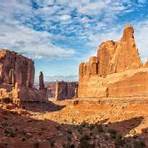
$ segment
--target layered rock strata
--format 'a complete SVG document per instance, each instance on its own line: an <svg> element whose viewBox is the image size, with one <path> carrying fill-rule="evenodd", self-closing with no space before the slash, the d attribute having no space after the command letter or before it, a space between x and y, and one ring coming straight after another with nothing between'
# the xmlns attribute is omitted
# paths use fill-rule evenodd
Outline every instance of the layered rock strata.
<svg viewBox="0 0 148 148"><path fill-rule="evenodd" d="M98 50L97 52L97 56L91 57L88 62L84 62L80 64L79 69L79 84L78 95L80 98L85 97L118 97L133 96L137 96L148 95L148 67L146 62L143 66L138 51L136 47L134 36L134 30L132 26L131 25L127 25L124 30L121 39L118 41L112 41L112 40L104 42L100 45Z"/></svg>
<svg viewBox="0 0 148 148"><path fill-rule="evenodd" d="M34 77L35 73L34 62L30 59L27 58L12 51L2 49L1 51L0 49L0 97L1 99L6 98L10 98L13 102L28 101L46 101L47 99L46 95L45 90L41 89L39 90L35 88L34 87Z"/></svg>

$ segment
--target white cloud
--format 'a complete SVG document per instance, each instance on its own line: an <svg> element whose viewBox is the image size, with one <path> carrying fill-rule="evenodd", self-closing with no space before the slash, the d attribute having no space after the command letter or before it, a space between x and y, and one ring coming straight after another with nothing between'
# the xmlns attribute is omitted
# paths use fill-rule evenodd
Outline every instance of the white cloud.
<svg viewBox="0 0 148 148"><path fill-rule="evenodd" d="M146 20L141 22L140 22L135 25L135 35L137 46L139 50L141 56L144 62L148 57L148 43L147 39L148 31L148 20Z"/></svg>
<svg viewBox="0 0 148 148"><path fill-rule="evenodd" d="M45 32L39 32L32 29L26 27L22 25L14 24L8 24L4 23L6 24L0 24L0 30L1 28L0 37L0 47L3 48L9 48L28 55L32 57L33 58L40 58L44 57L53 58L55 57L60 58L70 57L71 56L75 53L73 49L64 49L54 45L51 43L50 42L52 37L49 33Z"/></svg>
<svg viewBox="0 0 148 148"><path fill-rule="evenodd" d="M8 48L24 54L29 56L32 58L40 58L44 57L51 58L65 58L70 57L75 54L75 53L74 49L66 49L56 46L52 44L52 35L49 33L45 31L42 32L29 28L15 20L14 15L17 11L21 11L24 13L24 17L21 18L26 20L28 16L29 17L33 15L32 13L33 11L30 5L29 1L27 1L9 0L9 3L5 3L7 2L3 0L0 3L0 9L1 7L0 14L0 20L2 21L0 24L0 48ZM66 20L66 15L65 18Z"/></svg>
<svg viewBox="0 0 148 148"><path fill-rule="evenodd" d="M69 15L62 15L60 18L60 20L65 21L72 19L71 18L71 16Z"/></svg>
<svg viewBox="0 0 148 148"><path fill-rule="evenodd" d="M88 45L93 47L94 49L99 46L102 42L109 40L113 40L118 41L120 39L121 35L121 31L118 31L120 30L116 27L117 28L114 28L106 32L101 33L97 34L99 33L93 34L89 34L88 38L89 36L89 39L90 43L89 41Z"/></svg>
<svg viewBox="0 0 148 148"><path fill-rule="evenodd" d="M121 26L118 27L116 23L117 15L121 13L125 13L135 10L130 0L125 0L121 1L109 0L90 2L90 0L71 0L68 4L66 0L57 0L55 3L54 0L37 0L38 5L43 7L36 10L32 9L30 0L9 0L9 4L6 0L0 0L0 20L4 22L0 24L0 46L3 47L14 49L20 52L30 54L30 55L38 58L45 57L69 57L74 55L77 50L75 49L67 49L56 46L51 43L54 38L59 38L59 42L62 35L66 39L67 36L64 34L72 32L77 34L77 38L83 39L87 39L89 43L83 43L88 45L89 47L94 48L100 43L105 40L112 39L117 40L120 36L120 31L118 31ZM54 34L54 36L46 31L42 32L36 31L21 24L16 21L14 16L17 12L21 13L21 21L23 22L39 16L44 19L44 22L40 24L46 29L52 30L56 30L60 29L61 33ZM147 45L146 42L141 45L138 43L138 47L140 47L140 51L143 56L145 56L145 49ZM138 35L137 41L141 43L139 40L143 40L144 33L138 31L140 35ZM76 17L72 19L71 13L72 9L77 11ZM36 22L32 20L32 24L28 24L31 28L34 24L38 26L38 21ZM55 25L48 25L53 21L59 21L57 26ZM143 27L144 32L147 32L147 27L144 25L142 23L140 27ZM144 3L144 0L139 0L138 3ZM92 17L91 20L88 16L82 17L82 15L87 15ZM65 8L61 10L61 5ZM76 25L71 24L76 22ZM105 29L110 29L104 32ZM101 18L100 22L98 19ZM60 5L55 5L59 3ZM96 27L94 24L96 22ZM91 22L92 24L88 24Z"/></svg>
<svg viewBox="0 0 148 148"><path fill-rule="evenodd" d="M105 3L102 1L98 2L100 3L97 2L93 3L89 3L85 6L80 7L79 9L80 13L89 14L93 14L91 13L95 14L99 14L97 13L106 7L106 3Z"/></svg>

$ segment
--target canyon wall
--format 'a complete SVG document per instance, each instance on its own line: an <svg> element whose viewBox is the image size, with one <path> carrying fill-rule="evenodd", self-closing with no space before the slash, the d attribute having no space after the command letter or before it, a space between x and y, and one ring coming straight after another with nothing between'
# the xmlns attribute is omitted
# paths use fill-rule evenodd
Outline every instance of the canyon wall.
<svg viewBox="0 0 148 148"><path fill-rule="evenodd" d="M32 60L25 57L17 54L17 53L6 50L1 50L0 53L0 82L2 83L15 85L13 84L18 83L19 86L32 87L34 82L34 72L35 74L34 64Z"/></svg>
<svg viewBox="0 0 148 148"><path fill-rule="evenodd" d="M58 81L56 82L55 93L55 97L57 100L68 99L76 98L77 96L77 92L78 86L77 82L70 82Z"/></svg>
<svg viewBox="0 0 148 148"><path fill-rule="evenodd" d="M34 88L34 79L35 71L34 62L30 59L18 54L15 52L7 50L2 49L1 51L0 49L0 98L11 98L13 102L28 101L47 101L46 93L46 89L43 86L43 73L40 77L41 86L40 90Z"/></svg>
<svg viewBox="0 0 148 148"><path fill-rule="evenodd" d="M47 85L48 93L48 97L51 98L55 98L56 86L56 82L49 82Z"/></svg>
<svg viewBox="0 0 148 148"><path fill-rule="evenodd" d="M79 67L79 82L78 95L80 98L89 97L87 98L100 97L116 97L135 96L139 96L148 95L148 68L147 63L143 64L142 63L139 55L138 50L136 47L134 36L134 30L132 26L131 25L127 25L124 29L123 34L120 40L118 41L112 41L112 40L104 42L100 45L98 50L97 51L97 56L90 57L89 61L87 62L82 62Z"/></svg>

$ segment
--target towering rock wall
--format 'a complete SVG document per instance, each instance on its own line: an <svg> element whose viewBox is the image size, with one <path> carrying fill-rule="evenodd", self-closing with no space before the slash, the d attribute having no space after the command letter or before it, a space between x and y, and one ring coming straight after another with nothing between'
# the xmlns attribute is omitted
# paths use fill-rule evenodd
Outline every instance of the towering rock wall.
<svg viewBox="0 0 148 148"><path fill-rule="evenodd" d="M148 73L147 75L148 70L147 63L143 66L139 56L138 50L136 47L134 36L134 30L132 26L131 25L127 25L124 30L121 39L118 41L112 41L112 40L104 42L100 45L98 50L97 52L97 56L91 57L88 62L84 63L84 62L80 64L79 69L79 86L78 93L79 97L110 97L108 96L114 97L136 95L144 95L148 94L148 82L147 84L148 78ZM143 73L144 70L144 75Z"/></svg>
<svg viewBox="0 0 148 148"><path fill-rule="evenodd" d="M56 84L56 82L49 82L47 86L48 92L48 97L51 98L55 98Z"/></svg>
<svg viewBox="0 0 148 148"><path fill-rule="evenodd" d="M13 102L30 101L47 101L46 92L47 91L43 88L42 88L39 90L38 90L33 86L34 84L34 77L35 73L34 62L30 59L27 58L12 51L2 49L1 51L0 49L0 97L1 99L6 98L11 98ZM42 80L42 84L44 84L43 82L43 78Z"/></svg>
<svg viewBox="0 0 148 148"><path fill-rule="evenodd" d="M18 83L19 86L32 87L34 82L34 75L35 71L34 64L32 60L25 57L17 54L17 53L9 51L10 50L1 50L0 55L0 82L2 83L11 84L15 85L15 83Z"/></svg>

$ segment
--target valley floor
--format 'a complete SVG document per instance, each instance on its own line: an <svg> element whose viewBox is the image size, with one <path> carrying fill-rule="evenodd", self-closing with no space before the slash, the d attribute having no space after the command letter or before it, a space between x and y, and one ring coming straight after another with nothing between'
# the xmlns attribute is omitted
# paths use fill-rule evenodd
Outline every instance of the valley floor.
<svg viewBox="0 0 148 148"><path fill-rule="evenodd" d="M53 99L49 104L41 104L37 103L29 104L30 103L24 104L20 107L10 104L0 104L0 144L1 142L0 148L7 147L15 148L20 147L22 148L28 146L26 147L46 148L51 147L60 148L71 148L75 147L82 148L91 148L96 147L101 148L128 147L135 148L148 147L148 98L144 97L142 98L115 98L117 99L109 98L104 98L100 99L94 98L79 99L71 100L57 101Z"/></svg>

